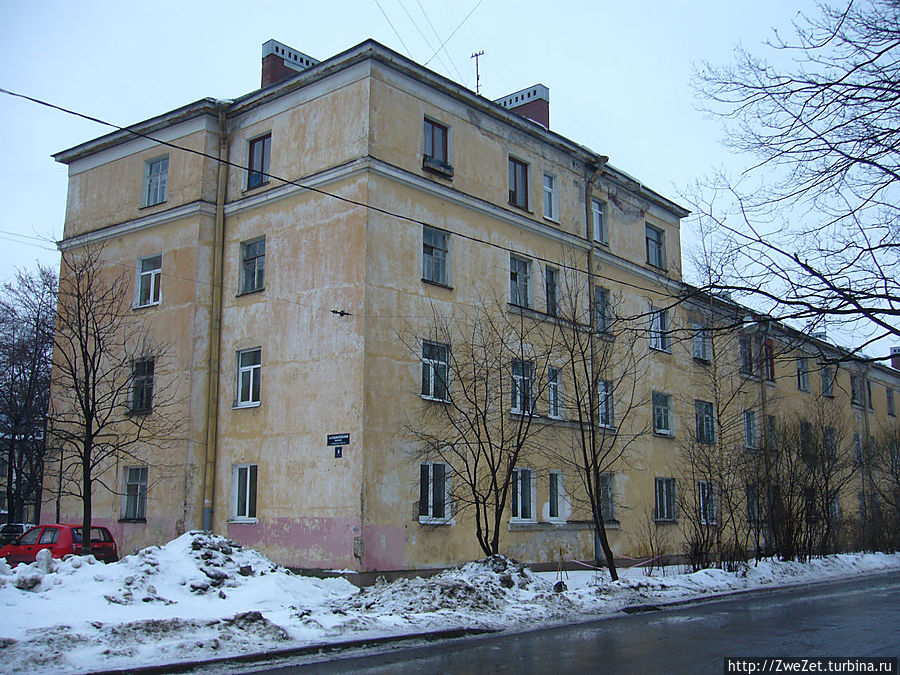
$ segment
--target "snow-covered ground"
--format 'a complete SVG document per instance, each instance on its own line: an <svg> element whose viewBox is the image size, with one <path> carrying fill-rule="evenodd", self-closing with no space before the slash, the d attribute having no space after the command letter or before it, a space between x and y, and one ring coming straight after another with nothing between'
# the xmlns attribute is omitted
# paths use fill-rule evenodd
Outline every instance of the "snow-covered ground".
<svg viewBox="0 0 900 675"><path fill-rule="evenodd" d="M454 628L516 629L616 612L629 605L675 601L749 589L856 576L900 567L900 555L850 554L831 556L804 564L767 561L742 567L736 574L713 569L685 575L669 568L648 576L639 567L622 571L622 580L610 583L607 572L580 571L562 574L568 590L553 592L558 573L536 573L500 556L464 565L426 579L403 579L359 590L343 578L323 579L294 575L257 552L217 536L192 531L162 547L151 547L111 565L76 556L63 561L46 559L11 570L0 558L0 671L12 673L71 673L212 658L248 652L265 652L305 645Z"/></svg>

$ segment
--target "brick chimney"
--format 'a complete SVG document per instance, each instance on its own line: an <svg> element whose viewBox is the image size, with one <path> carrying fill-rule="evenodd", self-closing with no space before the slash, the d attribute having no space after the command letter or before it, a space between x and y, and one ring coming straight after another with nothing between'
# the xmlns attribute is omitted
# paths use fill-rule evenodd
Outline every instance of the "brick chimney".
<svg viewBox="0 0 900 675"><path fill-rule="evenodd" d="M288 46L272 39L262 44L262 56L261 89L294 77L299 73L320 63L319 61Z"/></svg>
<svg viewBox="0 0 900 675"><path fill-rule="evenodd" d="M890 351L891 361L891 367L896 370L900 370L900 347L892 347Z"/></svg>
<svg viewBox="0 0 900 675"><path fill-rule="evenodd" d="M530 119L549 129L549 89L541 84L537 84L496 100L493 102L519 115Z"/></svg>

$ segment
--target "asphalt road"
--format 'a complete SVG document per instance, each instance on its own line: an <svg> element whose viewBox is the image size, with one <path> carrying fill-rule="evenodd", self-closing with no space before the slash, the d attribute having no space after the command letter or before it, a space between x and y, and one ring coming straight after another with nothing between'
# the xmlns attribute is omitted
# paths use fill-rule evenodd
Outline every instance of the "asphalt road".
<svg viewBox="0 0 900 675"><path fill-rule="evenodd" d="M725 656L811 657L896 656L900 653L900 573L855 578L847 581L749 595L578 624L523 633L511 633L448 641L410 648L399 648L341 658L331 655L327 661L244 672L284 675L323 673L537 673L723 673Z"/></svg>

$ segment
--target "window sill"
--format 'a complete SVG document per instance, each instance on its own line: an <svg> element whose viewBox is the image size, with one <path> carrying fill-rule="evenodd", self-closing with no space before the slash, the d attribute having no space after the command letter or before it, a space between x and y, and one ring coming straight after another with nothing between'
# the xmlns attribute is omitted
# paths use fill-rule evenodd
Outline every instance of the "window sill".
<svg viewBox="0 0 900 675"><path fill-rule="evenodd" d="M650 346L650 350L657 353L664 354L671 356L672 353L671 348L662 348L658 347Z"/></svg>
<svg viewBox="0 0 900 675"><path fill-rule="evenodd" d="M605 248L610 248L609 243L607 240L603 240L593 239L593 242L595 246L601 246Z"/></svg>
<svg viewBox="0 0 900 675"><path fill-rule="evenodd" d="M649 261L645 261L645 265L655 272L663 274L667 274L668 271L666 267L661 267L656 265Z"/></svg>
<svg viewBox="0 0 900 675"><path fill-rule="evenodd" d="M152 407L147 409L140 409L138 410L134 409L130 409L126 410L126 416L144 416L149 415L152 411Z"/></svg>
<svg viewBox="0 0 900 675"><path fill-rule="evenodd" d="M543 216L543 220L554 225L554 226L558 227L560 226L560 222L558 218L554 217Z"/></svg>
<svg viewBox="0 0 900 675"><path fill-rule="evenodd" d="M658 437L671 439L675 439L675 435L674 432L657 430L655 430L651 433L654 437Z"/></svg>
<svg viewBox="0 0 900 675"><path fill-rule="evenodd" d="M236 297L240 297L254 294L263 292L265 290L265 286L255 289L239 291L236 295Z"/></svg>
<svg viewBox="0 0 900 675"><path fill-rule="evenodd" d="M450 399L443 399L424 395L420 394L420 397L422 400L446 404L450 403Z"/></svg>
<svg viewBox="0 0 900 675"><path fill-rule="evenodd" d="M509 521L510 530L517 529L537 529L542 525L547 525L547 523L540 523L535 519L531 519L511 518ZM520 527L513 527L518 526Z"/></svg>
<svg viewBox="0 0 900 675"><path fill-rule="evenodd" d="M137 304L132 305L132 310L135 311L147 309L157 307L161 304L161 300L157 302L149 303L141 305Z"/></svg>
<svg viewBox="0 0 900 675"><path fill-rule="evenodd" d="M453 518L446 519L429 517L430 516L419 516L418 521L420 525L441 526L452 526L456 524L456 520Z"/></svg>
<svg viewBox="0 0 900 675"><path fill-rule="evenodd" d="M423 156L422 168L426 171L438 175L452 181L454 174L454 170L451 164L427 156Z"/></svg>
<svg viewBox="0 0 900 675"><path fill-rule="evenodd" d="M508 205L520 211L533 215L534 212L526 206L523 206L511 201L508 201Z"/></svg>
<svg viewBox="0 0 900 675"><path fill-rule="evenodd" d="M694 356L693 359L695 362L700 364L704 366L706 366L710 365L710 360L711 359L702 357Z"/></svg>
<svg viewBox="0 0 900 675"><path fill-rule="evenodd" d="M678 523L677 519L668 519L654 518L654 522L658 524L676 524Z"/></svg>
<svg viewBox="0 0 900 675"><path fill-rule="evenodd" d="M557 531L562 529L569 530L593 530L593 521L577 521L555 520L544 521L528 520L517 520L511 519L508 523L508 531L512 532L519 531Z"/></svg>
<svg viewBox="0 0 900 675"><path fill-rule="evenodd" d="M120 518L117 522L121 523L146 524L146 518Z"/></svg>
<svg viewBox="0 0 900 675"><path fill-rule="evenodd" d="M242 194L256 190L263 187L267 186L270 182L269 180L266 180L254 186L245 186L243 190L242 189Z"/></svg>
<svg viewBox="0 0 900 675"><path fill-rule="evenodd" d="M452 291L455 287L436 281L432 280L422 277L421 280L423 283L441 288Z"/></svg>
<svg viewBox="0 0 900 675"><path fill-rule="evenodd" d="M262 404L258 401L255 402L241 403L237 403L233 404L232 409L237 410L237 409L258 408Z"/></svg>
<svg viewBox="0 0 900 675"><path fill-rule="evenodd" d="M164 198L164 200L151 204L143 204L138 208L141 210L149 209L155 207L166 204L168 200Z"/></svg>
<svg viewBox="0 0 900 675"><path fill-rule="evenodd" d="M229 525L230 524L256 524L258 521L258 519L254 517L255 518L231 518L227 521Z"/></svg>

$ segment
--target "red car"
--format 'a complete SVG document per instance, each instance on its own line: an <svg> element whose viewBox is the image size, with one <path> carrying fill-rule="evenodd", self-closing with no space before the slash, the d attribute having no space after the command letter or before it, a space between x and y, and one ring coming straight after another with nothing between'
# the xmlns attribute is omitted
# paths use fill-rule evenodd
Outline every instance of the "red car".
<svg viewBox="0 0 900 675"><path fill-rule="evenodd" d="M53 524L34 527L23 534L14 542L0 549L0 557L5 557L9 565L14 566L20 563L33 563L39 550L50 549L52 558L61 558L68 554L80 555L82 551L82 526L72 524ZM105 562L116 562L118 558L117 546L108 528L92 525L90 542L92 555Z"/></svg>

